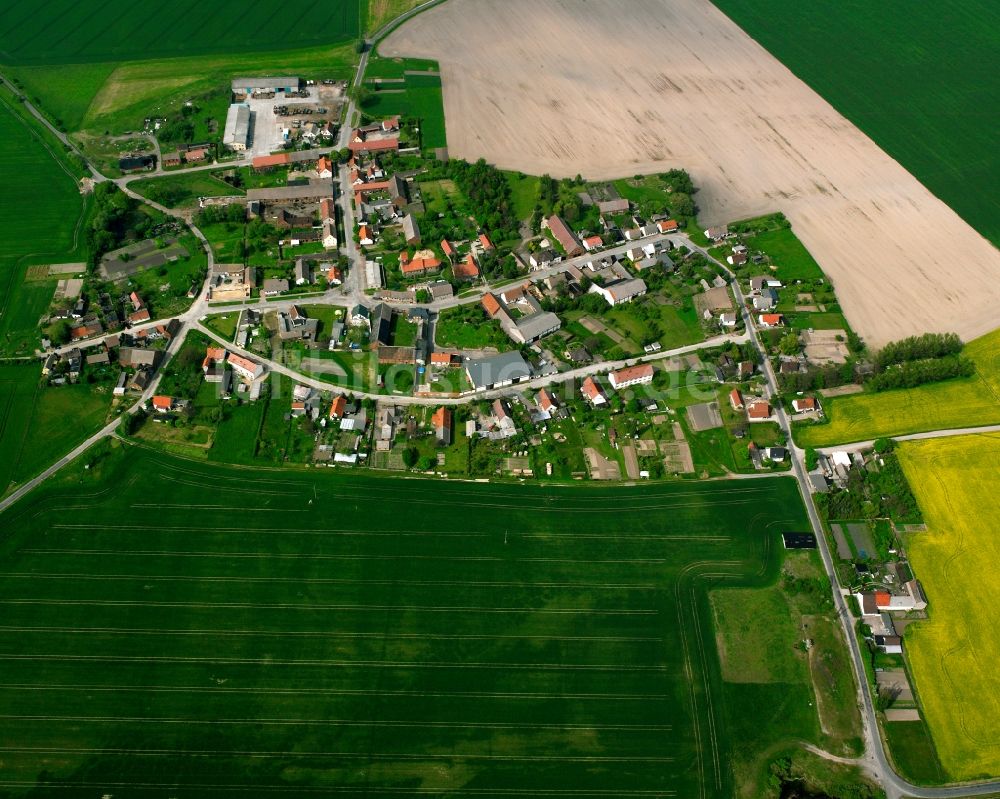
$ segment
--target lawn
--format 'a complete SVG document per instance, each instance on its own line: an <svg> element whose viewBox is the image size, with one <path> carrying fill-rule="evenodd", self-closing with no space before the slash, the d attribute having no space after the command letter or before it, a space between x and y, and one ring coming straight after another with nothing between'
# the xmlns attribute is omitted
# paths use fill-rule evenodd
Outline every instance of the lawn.
<svg viewBox="0 0 1000 799"><path fill-rule="evenodd" d="M805 701L778 716L785 701L772 691L762 705L760 686L724 685L719 678L708 589L768 584L776 578L782 557L778 530L807 525L794 480L620 488L477 485L351 475L333 470L249 470L175 458L137 447L102 449L88 472L77 466L3 515L3 625L4 780L33 784L44 773L46 796L75 796L141 780L146 791L180 798L218 796L219 790L410 796L427 793L541 796L569 789L595 798L650 795L731 797L729 754L734 731L743 749L763 750L791 736L817 741L816 719Z"/></svg>
<svg viewBox="0 0 1000 799"><path fill-rule="evenodd" d="M783 228L756 234L746 239L747 246L755 250L761 250L767 254L776 268L775 275L786 284L798 280L810 280L824 276L820 266L790 228Z"/></svg>
<svg viewBox="0 0 1000 799"><path fill-rule="evenodd" d="M976 363L977 373L973 377L928 384L915 388L852 395L824 400L824 409L829 422L824 424L796 426L796 440L802 446L816 447L933 430L1000 424L1000 329L967 344L963 353Z"/></svg>
<svg viewBox="0 0 1000 799"><path fill-rule="evenodd" d="M196 207L198 198L203 197L242 195L244 192L215 177L207 171L181 172L171 175L132 182L129 187L138 194L170 208L186 207Z"/></svg>
<svg viewBox="0 0 1000 799"><path fill-rule="evenodd" d="M110 394L101 394L86 384L49 387L40 387L41 374L36 363L28 365L0 366L0 480L0 496L16 483L21 483L42 471L100 427L104 422L110 403Z"/></svg>
<svg viewBox="0 0 1000 799"><path fill-rule="evenodd" d="M448 203L453 202L460 198L460 193L454 181L447 179L442 179L422 182L419 185L421 196L429 213L442 213L447 211Z"/></svg>
<svg viewBox="0 0 1000 799"><path fill-rule="evenodd" d="M996 534L996 520L1000 514L1000 436L980 435L903 443L898 454L927 526L927 531L909 535L904 543L928 599L930 619L908 626L904 634L907 655L918 698L945 773L952 780L971 780L1000 774L1000 694L996 689L995 663L1000 656L1000 628L996 623L994 597L1000 596L1000 539Z"/></svg>
<svg viewBox="0 0 1000 799"><path fill-rule="evenodd" d="M808 683L809 677L807 664L803 653L794 649L800 637L789 604L780 588L774 586L764 589L728 589L711 592L711 600L717 624L722 675L726 681L740 683L776 683L799 684Z"/></svg>
<svg viewBox="0 0 1000 799"><path fill-rule="evenodd" d="M942 770L927 726L922 722L886 722L883 727L892 757L898 771L907 779L918 784L932 784L944 782L946 778Z"/></svg>
<svg viewBox="0 0 1000 799"><path fill-rule="evenodd" d="M984 63L993 63L1000 44L1000 7L992 0L949 0L932 4L890 0L878 3L850 0L829 6L788 0L718 0L717 6L856 125L994 244L1000 244L1000 148L996 148L996 108L1000 107L1000 71L982 69Z"/></svg>
<svg viewBox="0 0 1000 799"><path fill-rule="evenodd" d="M483 349L489 347L500 349L509 349L512 345L510 341L500 329L499 324L488 318L479 303L442 310L435 328L435 341L438 346L462 349Z"/></svg>
<svg viewBox="0 0 1000 799"><path fill-rule="evenodd" d="M540 178L536 176L513 172L504 173L511 190L511 199L515 216L520 220L527 220L532 216L539 198Z"/></svg>
<svg viewBox="0 0 1000 799"><path fill-rule="evenodd" d="M333 2L318 8L306 0L290 0L277 7L267 4L247 5L230 0L217 0L210 5L195 6L176 0L167 0L136 14L135 5L125 0L108 0L102 4L55 2L41 5L25 0L8 0L0 14L0 60L8 64L74 64L229 53L255 53L356 39L360 31L359 2Z"/></svg>
<svg viewBox="0 0 1000 799"><path fill-rule="evenodd" d="M202 322L207 328L226 340L230 342L234 340L240 315L240 310L233 310L222 313L219 313L208 316Z"/></svg>

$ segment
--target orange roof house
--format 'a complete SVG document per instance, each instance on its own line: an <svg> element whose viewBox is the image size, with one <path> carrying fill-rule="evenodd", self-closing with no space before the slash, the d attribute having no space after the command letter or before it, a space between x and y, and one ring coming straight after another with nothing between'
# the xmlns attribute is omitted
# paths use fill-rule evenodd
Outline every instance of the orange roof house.
<svg viewBox="0 0 1000 799"><path fill-rule="evenodd" d="M494 247L492 243L486 234L479 234L479 241L484 251L490 251L494 249Z"/></svg>
<svg viewBox="0 0 1000 799"><path fill-rule="evenodd" d="M781 314L775 314L761 314L759 317L759 324L764 327L772 327L781 326L783 323L783 318Z"/></svg>
<svg viewBox="0 0 1000 799"><path fill-rule="evenodd" d="M344 396L338 395L332 402L329 413L329 419L339 419L343 417L346 410L346 400Z"/></svg>
<svg viewBox="0 0 1000 799"><path fill-rule="evenodd" d="M553 396L547 389L543 388L537 393L536 398L537 403L541 409L548 412L558 408L557 404Z"/></svg>
<svg viewBox="0 0 1000 799"><path fill-rule="evenodd" d="M452 353L442 352L433 352L430 357L430 361L432 365L446 366L450 366L454 365L455 361L454 355Z"/></svg>
<svg viewBox="0 0 1000 799"><path fill-rule="evenodd" d="M593 405L599 405L607 403L607 399L598 383L591 377L587 377L584 381L581 387L581 392L586 399Z"/></svg>
<svg viewBox="0 0 1000 799"><path fill-rule="evenodd" d="M447 239L443 239L440 245L442 251L446 257L451 258L455 256L456 252L454 248L451 244Z"/></svg>
<svg viewBox="0 0 1000 799"><path fill-rule="evenodd" d="M158 412L167 412L171 410L173 406L173 401L172 397L163 395L157 395L152 397L152 407Z"/></svg>
<svg viewBox="0 0 1000 799"><path fill-rule="evenodd" d="M748 418L755 420L768 419L771 415L771 407L768 401L763 399L757 399L750 402L746 407Z"/></svg>
<svg viewBox="0 0 1000 799"><path fill-rule="evenodd" d="M745 406L744 400L742 394L739 389L734 388L730 393L729 400L731 405L734 410L743 410Z"/></svg>
<svg viewBox="0 0 1000 799"><path fill-rule="evenodd" d="M479 269L471 253L463 260L454 266L453 272L456 279L465 280L473 280L479 277Z"/></svg>
<svg viewBox="0 0 1000 799"><path fill-rule="evenodd" d="M322 176L326 173L332 174L333 168L333 163L327 156L321 156L317 161L316 172Z"/></svg>
<svg viewBox="0 0 1000 799"><path fill-rule="evenodd" d="M679 228L678 222L672 219L657 221L657 228L660 233L676 232Z"/></svg>
<svg viewBox="0 0 1000 799"><path fill-rule="evenodd" d="M492 294L488 293L483 295L481 302L484 309L491 318L495 316L501 311L501 306L495 297Z"/></svg>

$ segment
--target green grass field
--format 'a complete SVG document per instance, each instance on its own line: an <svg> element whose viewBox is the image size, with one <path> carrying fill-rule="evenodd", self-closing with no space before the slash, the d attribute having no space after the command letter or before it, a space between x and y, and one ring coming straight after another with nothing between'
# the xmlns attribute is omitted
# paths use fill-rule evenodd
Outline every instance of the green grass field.
<svg viewBox="0 0 1000 799"><path fill-rule="evenodd" d="M963 353L975 362L977 371L974 376L923 385L915 388L853 395L824 399L824 409L828 423L796 426L795 438L801 446L817 447L934 430L1000 424L1000 329L966 344Z"/></svg>
<svg viewBox="0 0 1000 799"><path fill-rule="evenodd" d="M0 497L14 484L21 483L42 471L104 424L110 397L97 393L85 384L46 388L39 388L40 370L37 364L0 367L0 479Z"/></svg>
<svg viewBox="0 0 1000 799"><path fill-rule="evenodd" d="M210 5L198 5L170 0L139 11L125 0L77 3L55 1L40 6L27 0L10 0L0 12L0 62L15 64L68 64L185 56L223 52L248 52L311 46L357 38L360 29L359 4L353 0L339 0L319 8L303 0L292 0L277 6L269 4L246 5L226 0L218 0Z"/></svg>
<svg viewBox="0 0 1000 799"><path fill-rule="evenodd" d="M447 145L441 79L438 75L405 75L405 84L390 84L391 88L380 91L375 91L363 105L364 113L373 117L380 118L396 114L419 119L421 144L424 149L443 147Z"/></svg>
<svg viewBox="0 0 1000 799"><path fill-rule="evenodd" d="M764 251L772 260L777 269L774 274L784 282L789 283L798 280L809 280L824 276L819 265L790 228L760 233L747 238L747 246Z"/></svg>
<svg viewBox="0 0 1000 799"><path fill-rule="evenodd" d="M759 714L759 686L721 686L707 590L767 583L776 578L782 557L779 531L807 524L794 481L782 479L609 489L433 483L318 471L275 471L214 466L113 443L84 470L78 464L3 516L0 652L5 720L0 782L13 797L43 779L31 796L68 796L128 789L149 796L199 797L253 791L290 795L550 795L568 790L594 797L731 795L730 718L741 739L751 716L756 730L752 746L763 749L789 733L808 736L818 728L805 701L770 726Z"/></svg>
<svg viewBox="0 0 1000 799"><path fill-rule="evenodd" d="M24 116L25 112L6 90L0 89L0 178L10 195L43 199L38 201L0 203L0 353L7 355L30 355L38 344L37 323L50 305L56 281L25 279L29 264L84 260L82 227L86 218L88 204L77 191L74 166L66 162L54 139L42 131L38 124Z"/></svg>
<svg viewBox="0 0 1000 799"><path fill-rule="evenodd" d="M906 627L905 646L915 691L946 776L953 780L972 780L1000 775L1000 735L996 721L1000 713L1000 702L993 665L1000 654L1000 634L991 614L972 612L978 597L996 595L999 586L1000 541L995 533L995 520L1000 510L1000 438L995 433L905 443L900 446L899 458L927 526L927 531L909 535L904 540L913 569L925 591L929 605L929 619Z"/></svg>
<svg viewBox="0 0 1000 799"><path fill-rule="evenodd" d="M196 207L198 197L231 196L244 194L244 192L215 177L209 171L186 172L160 177L134 181L128 187L142 196L171 208L186 207Z"/></svg>
<svg viewBox="0 0 1000 799"><path fill-rule="evenodd" d="M982 69L1000 47L1000 6L990 0L948 0L938 3L912 3L900 0L872 3L861 0L849 0L831 5L803 3L792 0L717 0L716 5L876 142L994 244L1000 244L1000 149L995 146L996 108L1000 107L1000 71ZM870 80L875 68L879 80Z"/></svg>

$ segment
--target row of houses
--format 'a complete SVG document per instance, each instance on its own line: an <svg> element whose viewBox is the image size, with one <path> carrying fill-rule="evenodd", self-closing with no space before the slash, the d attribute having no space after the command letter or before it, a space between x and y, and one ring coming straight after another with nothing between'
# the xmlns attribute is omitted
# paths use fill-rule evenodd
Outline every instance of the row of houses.
<svg viewBox="0 0 1000 799"><path fill-rule="evenodd" d="M655 370L652 364L644 363L609 372L607 376L608 382L615 391L620 391L634 386L651 384L654 378ZM581 395L594 407L599 407L608 403L609 398L598 378L594 376L587 376L581 386Z"/></svg>

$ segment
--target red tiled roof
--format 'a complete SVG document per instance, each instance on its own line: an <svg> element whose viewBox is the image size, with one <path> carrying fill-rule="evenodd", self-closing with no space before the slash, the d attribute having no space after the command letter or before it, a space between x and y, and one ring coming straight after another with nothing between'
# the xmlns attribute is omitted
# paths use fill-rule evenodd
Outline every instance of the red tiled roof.
<svg viewBox="0 0 1000 799"><path fill-rule="evenodd" d="M678 230L679 226L677 222L671 218L667 220L662 220L657 223L658 230L662 233L671 232Z"/></svg>
<svg viewBox="0 0 1000 799"><path fill-rule="evenodd" d="M443 352L435 352L431 354L430 359L432 364L443 365L451 365L454 357L451 353Z"/></svg>
<svg viewBox="0 0 1000 799"><path fill-rule="evenodd" d="M491 294L488 293L483 295L481 302L484 309L491 318L496 315L501 309L500 305L496 298Z"/></svg>
<svg viewBox="0 0 1000 799"><path fill-rule="evenodd" d="M321 173L324 171L332 171L333 168L333 164L331 160L325 156L321 156L317 161L316 172Z"/></svg>
<svg viewBox="0 0 1000 799"><path fill-rule="evenodd" d="M441 262L435 258L418 257L411 260L407 259L405 262L401 256L400 263L401 272L406 275L435 270L441 267Z"/></svg>
<svg viewBox="0 0 1000 799"><path fill-rule="evenodd" d="M743 397L739 389L734 388L729 395L729 399L732 406L736 409L742 408L744 405Z"/></svg>
<svg viewBox="0 0 1000 799"><path fill-rule="evenodd" d="M879 607L887 607L890 605L891 597L889 593L884 591L875 591L874 593L876 605Z"/></svg>
<svg viewBox="0 0 1000 799"><path fill-rule="evenodd" d="M342 396L337 396L333 401L329 413L329 417L333 419L338 419L342 417L346 409L346 399Z"/></svg>
<svg viewBox="0 0 1000 799"><path fill-rule="evenodd" d="M610 376L614 376L614 382L619 384L633 380L653 376L654 370L653 366L649 364L641 364L615 371Z"/></svg>
<svg viewBox="0 0 1000 799"><path fill-rule="evenodd" d="M587 377L584 381L581 388L583 395L592 401L599 397L603 397L603 392L600 387L592 377Z"/></svg>
<svg viewBox="0 0 1000 799"><path fill-rule="evenodd" d="M536 397L539 405L542 409L547 411L556 408L557 406L554 399L548 390L543 388L538 393Z"/></svg>
<svg viewBox="0 0 1000 799"><path fill-rule="evenodd" d="M443 239L440 245L443 253L448 257L452 257L455 253L454 247L451 244L447 239Z"/></svg>
<svg viewBox="0 0 1000 799"><path fill-rule="evenodd" d="M490 240L486 234L479 234L479 241L483 248L488 251L494 249L492 242Z"/></svg>
<svg viewBox="0 0 1000 799"><path fill-rule="evenodd" d="M760 317L761 324L772 326L781 324L782 320L782 314L762 314Z"/></svg>
<svg viewBox="0 0 1000 799"><path fill-rule="evenodd" d="M258 156L252 159L252 166L255 168L263 168L288 164L290 162L288 153L279 153L274 155Z"/></svg>
<svg viewBox="0 0 1000 799"><path fill-rule="evenodd" d="M751 402L747 406L747 412L750 419L765 419L770 417L771 413L771 407L768 401L762 399L758 399Z"/></svg>
<svg viewBox="0 0 1000 799"><path fill-rule="evenodd" d="M452 413L450 409L444 406L440 406L432 416L432 424L436 429L445 428L451 428L452 422Z"/></svg>
<svg viewBox="0 0 1000 799"><path fill-rule="evenodd" d="M472 279L479 276L479 271L471 252L465 259L465 260L454 266L453 270L456 278L465 279Z"/></svg>
<svg viewBox="0 0 1000 799"><path fill-rule="evenodd" d="M155 410L169 410L173 404L173 399L169 396L161 395L157 395L152 397L152 404Z"/></svg>

